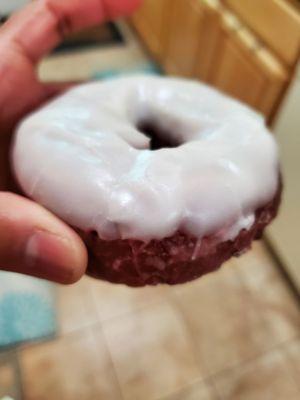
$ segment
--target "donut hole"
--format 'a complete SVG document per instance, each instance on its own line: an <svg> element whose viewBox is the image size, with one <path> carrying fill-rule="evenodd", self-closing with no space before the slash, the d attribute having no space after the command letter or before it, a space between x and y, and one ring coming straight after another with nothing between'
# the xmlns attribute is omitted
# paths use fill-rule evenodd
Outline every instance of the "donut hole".
<svg viewBox="0 0 300 400"><path fill-rule="evenodd" d="M150 150L154 151L165 148L174 148L178 147L183 144L182 142L172 136L172 133L169 132L156 125L152 122L148 121L143 121L138 124L137 129L146 136L150 139Z"/></svg>
<svg viewBox="0 0 300 400"><path fill-rule="evenodd" d="M96 230L91 230L89 233L91 237L95 240L99 238L98 233Z"/></svg>

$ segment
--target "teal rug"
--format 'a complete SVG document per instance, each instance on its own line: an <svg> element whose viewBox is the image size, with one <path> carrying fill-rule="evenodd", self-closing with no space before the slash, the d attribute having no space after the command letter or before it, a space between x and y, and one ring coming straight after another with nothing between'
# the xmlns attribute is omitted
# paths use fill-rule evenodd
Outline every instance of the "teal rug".
<svg viewBox="0 0 300 400"><path fill-rule="evenodd" d="M37 340L54 336L57 328L55 296L55 286L45 281L17 274L0 271L0 349L23 342Z"/></svg>
<svg viewBox="0 0 300 400"><path fill-rule="evenodd" d="M128 76L138 74L162 75L163 75L163 71L154 63L150 62L145 64L139 65L131 69L111 69L99 72L94 74L92 77L93 80L103 80L110 79L121 76Z"/></svg>

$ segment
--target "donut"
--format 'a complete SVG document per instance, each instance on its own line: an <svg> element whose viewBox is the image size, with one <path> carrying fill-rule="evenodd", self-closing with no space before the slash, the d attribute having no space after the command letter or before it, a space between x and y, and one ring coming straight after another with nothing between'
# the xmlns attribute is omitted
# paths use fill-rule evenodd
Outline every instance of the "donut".
<svg viewBox="0 0 300 400"><path fill-rule="evenodd" d="M96 278L132 286L184 283L216 270L230 257L240 255L251 247L252 241L261 237L264 229L277 214L282 189L277 145L262 116L250 108L206 85L185 79L148 76L131 76L81 85L70 90L25 118L16 129L12 151L13 169L18 182L25 194L51 211L75 229L86 243L89 253L88 274Z"/></svg>

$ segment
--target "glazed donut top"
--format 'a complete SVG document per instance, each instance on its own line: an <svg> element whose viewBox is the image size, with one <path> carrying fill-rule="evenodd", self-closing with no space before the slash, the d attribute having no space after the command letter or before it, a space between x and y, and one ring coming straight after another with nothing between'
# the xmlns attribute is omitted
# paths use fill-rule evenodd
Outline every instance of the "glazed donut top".
<svg viewBox="0 0 300 400"><path fill-rule="evenodd" d="M214 234L221 240L234 239L241 229L249 229L254 221L256 209L265 204L275 195L278 183L278 161L277 148L273 138L266 128L262 117L247 107L207 86L196 82L180 79L143 76L134 76L98 83L91 83L76 87L26 118L17 129L13 150L13 165L18 180L27 195L46 207L71 225L86 231L95 229L101 238L107 240L132 238L146 241L168 237L179 230L198 237ZM149 125L153 133L170 146L154 150L150 149Z"/></svg>

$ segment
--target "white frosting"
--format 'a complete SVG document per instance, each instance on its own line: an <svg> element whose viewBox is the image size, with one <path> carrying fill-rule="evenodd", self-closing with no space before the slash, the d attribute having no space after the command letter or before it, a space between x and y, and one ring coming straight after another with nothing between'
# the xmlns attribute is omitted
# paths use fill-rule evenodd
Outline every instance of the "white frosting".
<svg viewBox="0 0 300 400"><path fill-rule="evenodd" d="M79 86L53 101L24 120L18 128L13 149L13 162L16 175L24 191L70 224L84 230L96 230L102 239L132 238L144 240L159 239L169 236L179 230L195 235L200 239L205 235L216 234L222 240L234 238L242 228L248 229L253 223L255 210L270 200L276 191L278 175L278 159L276 143L264 125L263 118L247 107L202 84L180 79L136 76L99 83L92 83ZM158 127L185 144L175 148L166 148L154 151L149 150L149 139L136 128L144 120L151 121Z"/></svg>

